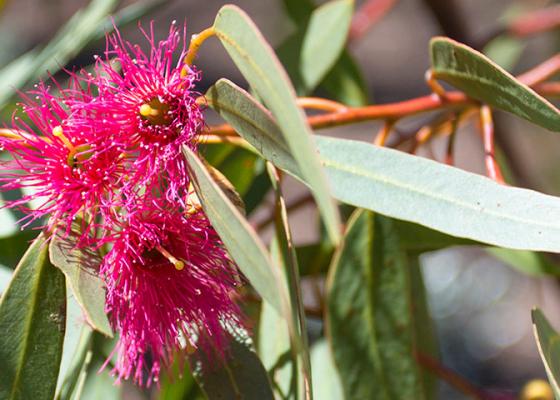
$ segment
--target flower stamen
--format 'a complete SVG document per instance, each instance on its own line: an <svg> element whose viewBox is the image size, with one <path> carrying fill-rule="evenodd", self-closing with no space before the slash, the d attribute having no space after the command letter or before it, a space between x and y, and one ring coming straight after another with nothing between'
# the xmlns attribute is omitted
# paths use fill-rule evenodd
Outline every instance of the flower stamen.
<svg viewBox="0 0 560 400"><path fill-rule="evenodd" d="M180 271L184 269L185 263L182 261L176 258L164 248L160 246L155 247L168 261L172 263L177 270Z"/></svg>
<svg viewBox="0 0 560 400"><path fill-rule="evenodd" d="M64 135L63 130L63 128L59 125L52 129L52 133L55 137L59 138L64 145L72 152L76 150L68 138Z"/></svg>

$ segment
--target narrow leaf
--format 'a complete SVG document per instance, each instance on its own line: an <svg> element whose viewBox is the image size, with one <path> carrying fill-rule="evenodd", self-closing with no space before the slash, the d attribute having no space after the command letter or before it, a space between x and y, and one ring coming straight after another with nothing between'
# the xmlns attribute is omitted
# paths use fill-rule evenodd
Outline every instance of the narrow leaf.
<svg viewBox="0 0 560 400"><path fill-rule="evenodd" d="M552 104L528 87L517 80L513 76L479 52L467 46L447 38L433 38L430 43L431 63L435 78L443 80L464 91L467 95L490 105L512 113L533 123L553 131L560 131L560 112Z"/></svg>
<svg viewBox="0 0 560 400"><path fill-rule="evenodd" d="M335 0L326 3L314 10L310 18L302 45L301 56L301 72L304 83L308 89L312 89L323 79L325 75L333 66L344 48L353 12L353 8L354 4L353 0Z"/></svg>
<svg viewBox="0 0 560 400"><path fill-rule="evenodd" d="M52 238L49 247L50 259L53 265L59 268L65 275L69 286L76 299L83 311L88 323L94 329L107 336L112 337L112 330L105 309L105 289L104 284L98 273L98 269L101 263L101 257L96 251L81 247L76 247L77 239L77 233L74 229L67 237L63 237L65 231Z"/></svg>
<svg viewBox="0 0 560 400"><path fill-rule="evenodd" d="M87 371L92 355L92 350L93 332L88 326L84 325L82 328L81 335L70 366L62 384L60 391L55 400L69 400L75 398L79 399L81 396L76 396L78 389L84 385Z"/></svg>
<svg viewBox="0 0 560 400"><path fill-rule="evenodd" d="M549 381L553 389L554 393L556 399L560 399L560 388L559 384L560 376L560 336L552 327L540 309L533 309L531 315L532 315L533 327L539 353L544 364Z"/></svg>
<svg viewBox="0 0 560 400"><path fill-rule="evenodd" d="M325 339L321 339L314 344L311 349L311 359L313 375L314 389L315 399L344 400L344 396L339 374L335 366L331 350L328 343Z"/></svg>
<svg viewBox="0 0 560 400"><path fill-rule="evenodd" d="M284 316L284 304L288 304L286 288L278 270L273 264L264 246L253 229L232 203L228 199L212 179L204 165L190 149L184 147L183 152L187 160L190 172L194 178L194 183L196 190L206 214L238 266L258 293Z"/></svg>
<svg viewBox="0 0 560 400"><path fill-rule="evenodd" d="M342 246L333 261L327 284L328 301L327 316L327 330L335 362L339 371L346 398L373 399L425 399L421 374L413 353L415 327L412 313L410 297L411 292L408 259L400 247L398 238L390 220L373 214L369 211L357 210L349 220L348 227Z"/></svg>
<svg viewBox="0 0 560 400"><path fill-rule="evenodd" d="M274 383L275 392L278 392L278 396L283 399L294 399L296 390L295 385L295 372L290 345L290 336L286 320L271 306L266 302L263 301L259 321L259 329L258 352L259 356L271 379Z"/></svg>
<svg viewBox="0 0 560 400"><path fill-rule="evenodd" d="M297 107L296 102L295 92L285 72L274 53L254 24L245 13L236 6L226 5L219 11L214 24L214 30L229 54L244 76L260 97L264 99L277 119L278 124L292 154L306 180L310 185L332 240L338 242L340 235L340 218L334 203L331 199L326 179L324 175L314 147L311 131L306 121L303 111Z"/></svg>
<svg viewBox="0 0 560 400"><path fill-rule="evenodd" d="M357 141L316 136L316 142L320 151L320 157L331 184L335 198L343 202L399 219L413 222L450 235L508 248L556 252L560 252L560 199L530 190L501 185L485 177L406 153ZM209 104L270 162L305 181L287 149L274 119L267 110L251 98L248 93L226 80L219 80L208 92Z"/></svg>
<svg viewBox="0 0 560 400"><path fill-rule="evenodd" d="M192 357L197 359L194 370L195 377L209 400L240 399L246 399L273 400L274 398L266 371L256 354L251 348L250 343L244 342L242 338L232 338L226 359L219 360L220 355L215 354L211 360L202 352L196 353Z"/></svg>
<svg viewBox="0 0 560 400"><path fill-rule="evenodd" d="M23 257L16 269L12 281L0 300L0 374L0 398L6 400L27 399L42 400L51 400L55 393L62 352L65 328L66 294L64 275L56 268L50 264L44 236L40 235L33 243Z"/></svg>

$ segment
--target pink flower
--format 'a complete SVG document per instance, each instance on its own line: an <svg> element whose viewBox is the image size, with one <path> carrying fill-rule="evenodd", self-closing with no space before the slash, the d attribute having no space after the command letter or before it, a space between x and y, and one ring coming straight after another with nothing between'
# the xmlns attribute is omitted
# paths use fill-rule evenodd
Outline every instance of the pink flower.
<svg viewBox="0 0 560 400"><path fill-rule="evenodd" d="M195 137L204 126L202 113L196 101L197 93L193 91L193 84L199 80L199 73L183 64L185 53L185 32L181 35L173 23L166 39L156 43L152 25L149 33L142 30L151 48L147 54L140 47L124 40L118 31L108 38L105 59L98 58L94 77L83 73L82 77L100 93L94 101L82 103L87 119L110 120L118 122L118 130L112 132L112 138L126 148L128 160L130 164L125 191L135 193L153 189L162 191L169 201L175 201L185 196L189 181L185 161L180 151L181 145L187 145L194 149L196 145Z"/></svg>
<svg viewBox="0 0 560 400"><path fill-rule="evenodd" d="M119 380L131 378L140 385L157 381L161 368L169 365L173 357L186 343L188 347L211 348L223 355L226 346L224 332L225 327L239 324L239 310L230 296L239 281L238 273L224 249L220 240L204 215L197 210L185 215L169 212L174 207L163 204L159 212L154 209L139 210L130 216L115 241L112 249L105 258L101 270L107 284L107 299L106 308L115 329L120 336L115 349L116 356L115 373Z"/></svg>
<svg viewBox="0 0 560 400"><path fill-rule="evenodd" d="M123 166L120 161L123 150L119 146L106 142L108 124L104 124L104 129L99 129L99 124L75 125L68 102L88 100L92 97L89 92L76 88L71 90L59 88L61 92L60 97L55 97L44 84L39 84L28 96L22 95L24 100L21 106L25 118L14 116L13 121L16 128L0 130L0 147L10 153L12 159L0 163L0 181L2 190L29 189L32 193L25 194L19 199L7 204L11 207L22 207L29 215L25 218L29 223L46 215L50 216L47 224L48 228L53 228L60 223L68 228L77 215L93 220L96 215L105 213L117 203L118 197L115 192L123 174ZM42 201L36 209L27 209L26 204L32 200ZM88 227L93 230L93 224Z"/></svg>

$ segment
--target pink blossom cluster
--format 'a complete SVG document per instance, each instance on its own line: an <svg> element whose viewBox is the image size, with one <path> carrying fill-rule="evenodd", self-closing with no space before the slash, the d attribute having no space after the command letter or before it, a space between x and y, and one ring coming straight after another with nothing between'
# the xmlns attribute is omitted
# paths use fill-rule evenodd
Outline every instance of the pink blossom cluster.
<svg viewBox="0 0 560 400"><path fill-rule="evenodd" d="M205 126L194 85L199 79L199 72L183 63L186 52L185 30L181 33L173 23L166 39L156 43L152 26L149 32L141 30L151 46L148 53L123 39L118 31L108 37L105 55L96 59L94 72L70 73L68 86L63 87L53 80L50 86L41 84L22 98L21 112L14 115L12 127L0 130L0 146L12 156L0 164L0 184L3 191L22 190L23 196L7 205L26 210L25 224L43 220L45 230L69 232L76 218L83 222L78 246L90 246L106 253L98 271L107 286L106 309L119 339L113 355L117 380L132 378L138 384L149 385L158 378L161 369L171 363L173 355L185 347L210 346L223 350L226 326L239 323L239 311L231 296L240 278L221 241L202 211L190 185L186 162L181 152L182 145L197 151L197 137ZM31 199L39 203L34 209L26 208Z"/></svg>

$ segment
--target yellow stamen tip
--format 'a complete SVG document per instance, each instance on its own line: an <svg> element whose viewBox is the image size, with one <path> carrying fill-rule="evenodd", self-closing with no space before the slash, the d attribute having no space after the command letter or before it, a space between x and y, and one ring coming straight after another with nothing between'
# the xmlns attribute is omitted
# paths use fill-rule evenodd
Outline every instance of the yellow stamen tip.
<svg viewBox="0 0 560 400"><path fill-rule="evenodd" d="M139 109L140 115L147 117L151 116L153 111L152 107L148 104L144 103L146 104L142 104Z"/></svg>
<svg viewBox="0 0 560 400"><path fill-rule="evenodd" d="M61 126L60 125L55 127L52 130L52 134L57 137L59 137L63 136L63 130Z"/></svg>
<svg viewBox="0 0 560 400"><path fill-rule="evenodd" d="M175 267L178 271L179 271L183 270L185 265L183 261L179 260L177 260L173 263Z"/></svg>

